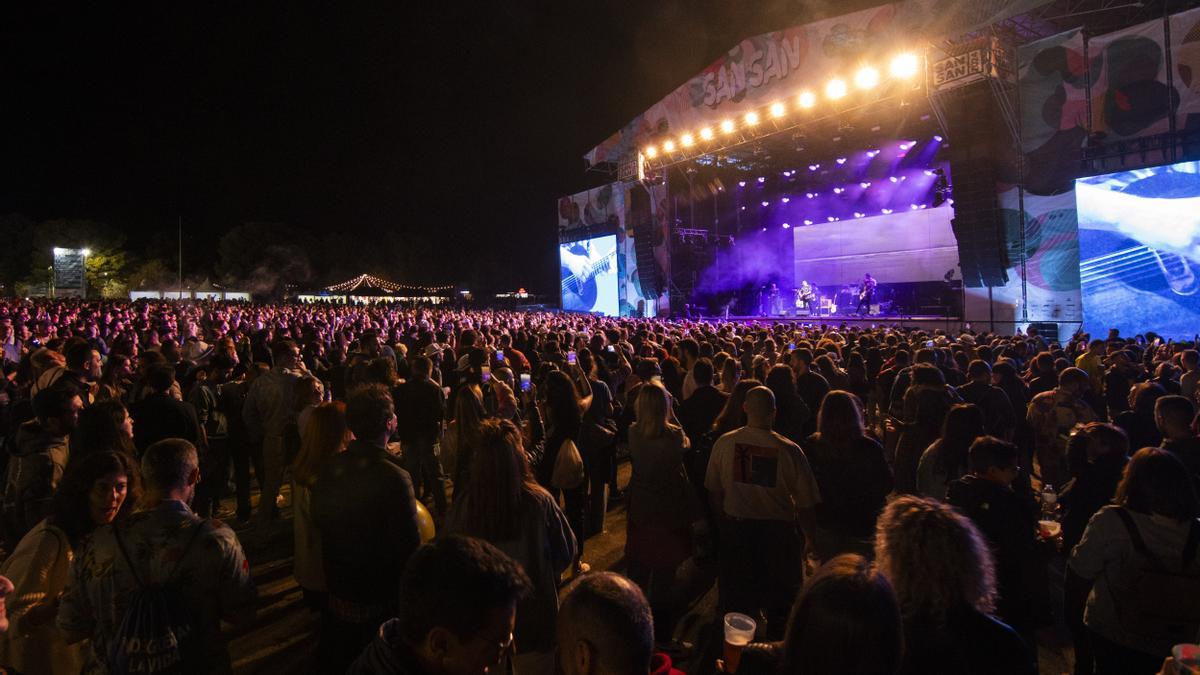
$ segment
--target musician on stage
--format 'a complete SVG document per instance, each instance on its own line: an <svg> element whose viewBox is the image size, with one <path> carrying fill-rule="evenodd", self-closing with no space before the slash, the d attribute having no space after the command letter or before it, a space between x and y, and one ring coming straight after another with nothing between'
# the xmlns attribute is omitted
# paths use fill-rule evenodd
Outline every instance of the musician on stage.
<svg viewBox="0 0 1200 675"><path fill-rule="evenodd" d="M862 281L858 304L855 313L861 315L866 315L870 311L870 306L873 302L877 283L868 272L866 273ZM865 305L867 312L862 311Z"/></svg>
<svg viewBox="0 0 1200 675"><path fill-rule="evenodd" d="M811 313L815 311L816 299L816 295L814 289L807 280L803 280L797 292L796 305L799 308L805 308Z"/></svg>

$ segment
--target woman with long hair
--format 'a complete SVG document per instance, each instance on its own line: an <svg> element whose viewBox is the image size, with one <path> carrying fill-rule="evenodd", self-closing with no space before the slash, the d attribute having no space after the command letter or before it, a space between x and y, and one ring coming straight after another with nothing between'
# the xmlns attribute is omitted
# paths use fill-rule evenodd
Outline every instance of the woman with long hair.
<svg viewBox="0 0 1200 675"><path fill-rule="evenodd" d="M102 371L95 396L96 402L111 400L123 400L132 383L133 373L132 362L130 357L120 354L110 353Z"/></svg>
<svg viewBox="0 0 1200 675"><path fill-rule="evenodd" d="M575 558L576 539L556 501L533 477L520 431L508 420L485 420L480 424L478 449L472 456L471 474L487 476L488 480L469 481L457 495L447 517L445 527L448 533L480 538L496 546L519 562L534 583L534 592L519 604L514 635L518 652L514 660L517 672L550 675L554 670L555 624L557 613L557 588L560 577Z"/></svg>
<svg viewBox="0 0 1200 675"><path fill-rule="evenodd" d="M1193 641L1200 630L1197 591L1200 586L1200 557L1196 555L1195 541L1200 540L1200 501L1183 462L1171 452L1157 448L1144 448L1136 452L1126 465L1112 505L1104 507L1090 520L1069 561L1065 589L1065 615L1070 626L1085 634L1095 660L1095 672L1099 675L1119 674L1136 675L1155 673L1173 644ZM1161 575L1156 584L1152 574Z"/></svg>
<svg viewBox="0 0 1200 675"><path fill-rule="evenodd" d="M834 389L823 398L817 420L817 431L802 444L823 499L816 509L818 531L815 554L818 559L827 560L840 553L853 552L869 557L872 553L873 537L877 518L893 485L892 474L881 445L866 433L861 401L849 392Z"/></svg>
<svg viewBox="0 0 1200 675"><path fill-rule="evenodd" d="M564 501L564 509L572 529L577 535L577 551L573 569L576 574L582 574L591 568L581 561L585 540L588 477L586 471L582 482L576 486L554 486L552 479L556 463L564 444L568 441L578 445L585 410L576 384L567 373L558 370L547 373L544 385L541 391L545 413L544 417L548 430L544 453L541 461L534 470L539 483L553 494L561 490Z"/></svg>
<svg viewBox="0 0 1200 675"><path fill-rule="evenodd" d="M107 525L132 513L140 496L140 475L132 456L117 452L96 452L73 462L66 471L52 502L52 513L24 536L0 569L0 574L11 579L18 592L5 599L10 629L0 636L0 661L22 673L75 674L81 672L85 655L80 644L68 645L54 624L60 598L67 583L74 550L87 535L97 528Z"/></svg>
<svg viewBox="0 0 1200 675"><path fill-rule="evenodd" d="M738 382L734 387L722 410L714 422L711 433L714 440L724 434L746 425L746 417L744 407L746 393L755 387L763 386L763 382L757 379L746 379Z"/></svg>
<svg viewBox="0 0 1200 675"><path fill-rule="evenodd" d="M1014 630L992 617L997 599L993 557L983 536L967 517L940 501L905 495L886 506L877 524L875 547L876 563L896 591L904 623L905 651L903 674L912 675L923 673L1006 673L1033 675L1035 671L1032 653Z"/></svg>
<svg viewBox="0 0 1200 675"><path fill-rule="evenodd" d="M472 454L478 446L480 425L488 417L483 404L481 389L475 385L468 385L460 388L455 395L453 407L454 418L447 426L442 443L442 456L445 469L453 478L453 487L455 494L467 485L471 475Z"/></svg>
<svg viewBox="0 0 1200 675"><path fill-rule="evenodd" d="M732 357L728 357L724 361L720 368L720 383L718 387L723 393L731 394L739 381L740 371L738 360Z"/></svg>
<svg viewBox="0 0 1200 675"><path fill-rule="evenodd" d="M669 393L660 385L652 381L641 388L636 399L637 421L629 428L629 443L632 472L628 490L628 518L625 554L630 579L642 588L650 602L657 634L666 641L671 636L674 625L672 590L677 569L691 554L691 527L699 512L696 496L684 464L684 453L691 447L687 435L671 419Z"/></svg>
<svg viewBox="0 0 1200 675"><path fill-rule="evenodd" d="M106 452L121 452L127 454L131 459L137 456L133 440L133 421L124 404L114 398L102 401L97 402L80 412L78 425L71 435L69 443L70 451L68 466L91 454Z"/></svg>
<svg viewBox="0 0 1200 675"><path fill-rule="evenodd" d="M942 428L941 437L930 444L921 457L917 473L917 494L944 500L949 483L960 478L968 472L968 450L976 438L986 434L985 419L982 410L973 403L954 404L946 415Z"/></svg>
<svg viewBox="0 0 1200 675"><path fill-rule="evenodd" d="M301 440L300 448L292 468L292 491L294 522L294 575L306 601L315 609L324 609L326 589L320 534L312 520L312 492L323 463L330 457L344 451L350 436L345 417L345 405L341 402L322 403L313 408Z"/></svg>

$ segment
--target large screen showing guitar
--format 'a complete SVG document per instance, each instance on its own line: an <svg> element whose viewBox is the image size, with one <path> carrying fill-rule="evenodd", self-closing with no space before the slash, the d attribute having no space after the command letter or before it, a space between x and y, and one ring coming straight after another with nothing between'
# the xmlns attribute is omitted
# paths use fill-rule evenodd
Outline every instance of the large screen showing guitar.
<svg viewBox="0 0 1200 675"><path fill-rule="evenodd" d="M1200 324L1200 162L1187 162L1079 179L1076 183L1079 228L1081 293L1085 329L1094 337L1105 337L1109 328L1119 328L1123 337L1149 331L1174 339L1192 339Z"/></svg>
<svg viewBox="0 0 1200 675"><path fill-rule="evenodd" d="M609 235L592 239L560 244L560 273L562 306L564 310L597 313L609 316L618 316L618 297L616 246L616 235Z"/></svg>

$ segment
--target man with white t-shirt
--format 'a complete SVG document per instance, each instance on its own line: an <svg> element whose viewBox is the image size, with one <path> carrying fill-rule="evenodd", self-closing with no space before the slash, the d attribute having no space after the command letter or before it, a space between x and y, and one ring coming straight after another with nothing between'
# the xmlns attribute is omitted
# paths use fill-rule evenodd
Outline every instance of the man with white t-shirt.
<svg viewBox="0 0 1200 675"><path fill-rule="evenodd" d="M705 480L713 510L720 522L719 590L722 611L736 611L767 618L769 636L781 636L785 627L788 610L802 582L805 544L812 546L815 529L815 507L820 501L819 491L805 455L797 445L772 430L775 414L774 394L767 387L757 387L746 393L744 407L748 424L716 440L707 468Z"/></svg>

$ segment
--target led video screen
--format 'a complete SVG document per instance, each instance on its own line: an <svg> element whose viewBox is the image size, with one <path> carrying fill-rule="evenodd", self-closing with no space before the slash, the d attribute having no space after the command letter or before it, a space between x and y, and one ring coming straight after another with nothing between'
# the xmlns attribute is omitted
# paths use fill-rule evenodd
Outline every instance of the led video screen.
<svg viewBox="0 0 1200 675"><path fill-rule="evenodd" d="M564 310L604 314L608 316L616 316L619 310L618 295L616 250L617 239L614 234L590 239L560 244L560 273L562 306Z"/></svg>
<svg viewBox="0 0 1200 675"><path fill-rule="evenodd" d="M1085 330L1094 337L1103 337L1113 327L1125 336L1152 331L1166 338L1191 339L1200 327L1200 162L1188 162L1084 178L1076 180L1080 254L1080 282Z"/></svg>

